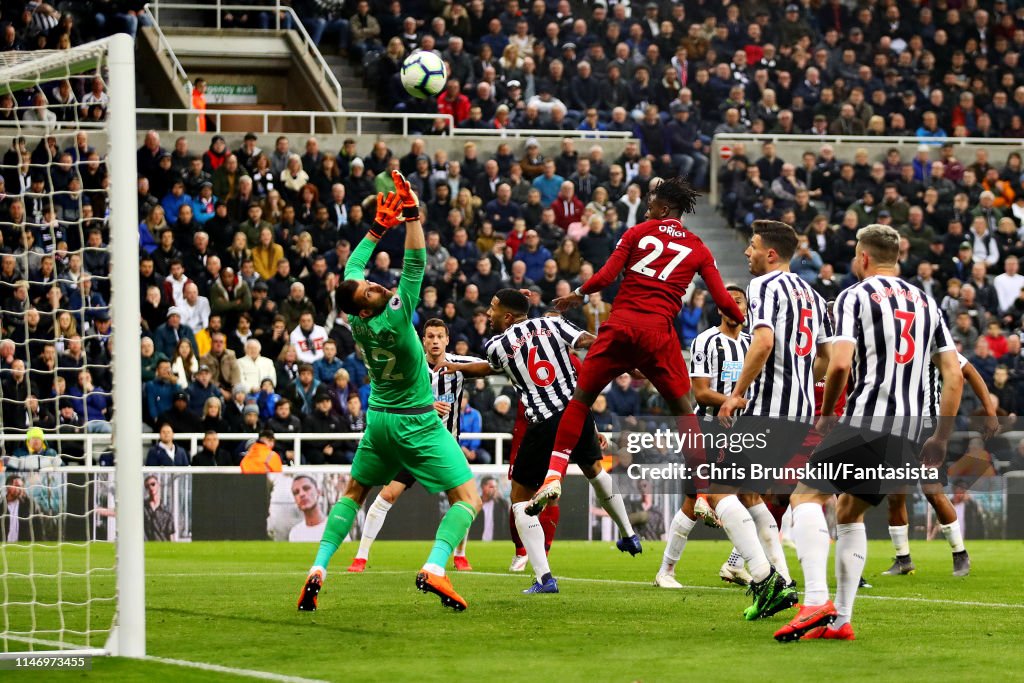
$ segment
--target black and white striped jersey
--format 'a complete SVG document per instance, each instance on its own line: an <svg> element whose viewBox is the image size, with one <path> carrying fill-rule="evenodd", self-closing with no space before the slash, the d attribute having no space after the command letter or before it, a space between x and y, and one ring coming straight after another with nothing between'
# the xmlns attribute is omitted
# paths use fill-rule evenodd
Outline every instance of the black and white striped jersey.
<svg viewBox="0 0 1024 683"><path fill-rule="evenodd" d="M456 439L460 437L460 426L461 404L464 388L464 375L460 372L449 374L443 374L432 368L428 368L435 401L448 402L452 407L451 412L442 421ZM480 358L450 353L445 353L444 362L438 367L444 367L445 363L467 363L480 362Z"/></svg>
<svg viewBox="0 0 1024 683"><path fill-rule="evenodd" d="M929 368L930 376L930 382L932 389L932 397L933 415L939 416L939 409L941 401L942 381L942 377L938 367L933 362ZM969 361L961 352L957 351L958 362L961 372ZM965 391L966 389L966 381L965 383Z"/></svg>
<svg viewBox="0 0 1024 683"><path fill-rule="evenodd" d="M487 359L492 369L505 373L521 395L527 420L532 423L541 421L561 413L571 398L577 383L577 375L570 358L574 345L584 332L561 317L543 317L525 320L512 325L504 332L489 339L485 346Z"/></svg>
<svg viewBox="0 0 1024 683"><path fill-rule="evenodd" d="M710 378L710 389L728 396L732 391L735 383L740 376L751 338L748 333L741 331L738 337L734 339L723 333L719 327L711 327L700 334L691 342L689 374L691 378L703 377ZM713 409L709 410L703 405L698 405L697 415L715 415L717 410Z"/></svg>
<svg viewBox="0 0 1024 683"><path fill-rule="evenodd" d="M774 347L761 374L755 379L749 402L743 414L763 416L813 417L815 408L813 367L818 345L830 340L831 330L824 299L806 282L794 273L783 271L775 271L753 279L747 291L751 335L758 327L767 327L774 332Z"/></svg>
<svg viewBox="0 0 1024 683"><path fill-rule="evenodd" d="M873 276L842 292L835 302L836 340L855 343L855 350L844 414L854 416L903 416L926 417L934 415L934 375L932 369L932 356L945 351L956 351L941 311L931 297L899 277Z"/></svg>

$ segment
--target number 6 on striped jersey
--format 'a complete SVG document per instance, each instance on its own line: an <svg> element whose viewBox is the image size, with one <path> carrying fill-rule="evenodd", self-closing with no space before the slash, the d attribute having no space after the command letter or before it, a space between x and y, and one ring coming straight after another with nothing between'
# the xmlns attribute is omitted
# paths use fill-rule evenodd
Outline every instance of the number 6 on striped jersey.
<svg viewBox="0 0 1024 683"><path fill-rule="evenodd" d="M532 346L529 351L528 358L528 369L531 380L538 386L542 387L546 387L552 384L555 380L555 370L554 366L551 362L538 357L538 347Z"/></svg>

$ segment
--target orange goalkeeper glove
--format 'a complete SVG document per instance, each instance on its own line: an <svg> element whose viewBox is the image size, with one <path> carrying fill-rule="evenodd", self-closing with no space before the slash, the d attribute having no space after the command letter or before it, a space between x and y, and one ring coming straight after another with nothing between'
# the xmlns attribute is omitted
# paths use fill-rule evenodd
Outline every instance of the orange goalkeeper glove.
<svg viewBox="0 0 1024 683"><path fill-rule="evenodd" d="M377 239L381 239L386 231L402 222L402 200L400 196L393 192L389 192L386 197L383 193L378 193L376 213L373 226L369 229L369 234Z"/></svg>
<svg viewBox="0 0 1024 683"><path fill-rule="evenodd" d="M409 183L400 171L394 170L392 173L392 178L395 185L395 193L401 198L402 202L403 210L402 214L405 221L418 220L420 217L419 204L419 200Z"/></svg>

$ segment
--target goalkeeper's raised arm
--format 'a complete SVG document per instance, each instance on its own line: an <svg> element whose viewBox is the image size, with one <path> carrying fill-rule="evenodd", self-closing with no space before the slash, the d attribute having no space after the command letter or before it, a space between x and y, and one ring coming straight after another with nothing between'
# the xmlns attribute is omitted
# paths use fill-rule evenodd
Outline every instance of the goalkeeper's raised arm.
<svg viewBox="0 0 1024 683"><path fill-rule="evenodd" d="M398 171L391 171L395 186L395 195L401 203L401 216L406 225L405 252L402 272L398 287L398 294L402 305L411 317L418 303L425 271L426 261L425 238L422 223L420 219L420 208L418 198L403 175Z"/></svg>
<svg viewBox="0 0 1024 683"><path fill-rule="evenodd" d="M410 318L418 303L426 262L425 239L420 216L419 200L401 173L394 171L393 176L396 186L396 192L378 193L375 219L372 227L353 252L345 268L344 280L339 288L339 308L348 314L366 318L372 317L384 309L384 305L394 293L377 284L365 280L365 269L378 243L386 231L406 221L405 261L397 292L400 307Z"/></svg>

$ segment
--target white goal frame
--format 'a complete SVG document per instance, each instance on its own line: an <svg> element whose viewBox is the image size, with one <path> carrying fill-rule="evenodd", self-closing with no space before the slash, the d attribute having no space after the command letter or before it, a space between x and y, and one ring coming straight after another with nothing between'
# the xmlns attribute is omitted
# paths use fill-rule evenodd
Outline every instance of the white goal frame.
<svg viewBox="0 0 1024 683"><path fill-rule="evenodd" d="M141 658L146 656L145 581L143 506L142 448L141 361L139 353L139 323L138 238L135 191L137 177L134 40L126 34L118 34L61 52L15 53L13 62L0 67L0 89L13 92L58 77L64 77L76 63L89 64L86 55L105 50L109 101L106 126L109 187L111 268L111 311L114 347L112 358L113 380L112 395L116 411L112 423L115 458L117 535L116 540L116 607L111 631L103 649L58 649L0 654L0 658L46 654L72 655L91 654ZM50 645L47 641L29 639L33 645ZM85 124L82 129L96 129L94 125Z"/></svg>

